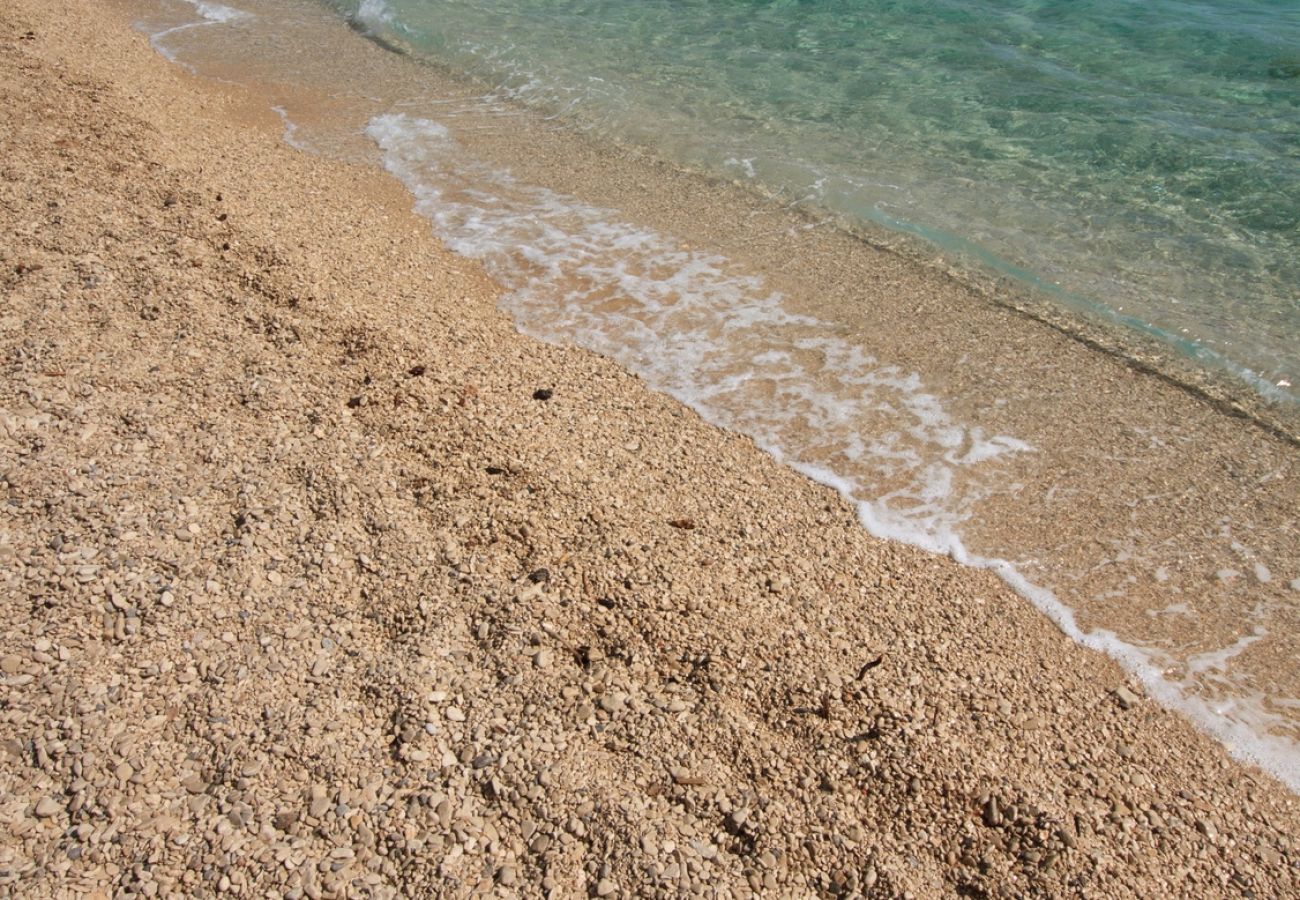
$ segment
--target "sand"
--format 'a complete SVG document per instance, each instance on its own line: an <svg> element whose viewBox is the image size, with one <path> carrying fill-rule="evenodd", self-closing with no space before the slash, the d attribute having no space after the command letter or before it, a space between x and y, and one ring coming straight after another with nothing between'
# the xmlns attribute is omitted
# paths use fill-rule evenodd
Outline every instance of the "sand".
<svg viewBox="0 0 1300 900"><path fill-rule="evenodd" d="M0 892L10 896L671 896L1295 896L1295 797L1141 694L1110 659L1077 647L993 576L866 535L846 503L595 355L520 337L496 306L497 288L479 269L436 246L399 186L374 171L313 158L287 147L261 97L186 76L111 15L62 0L17 0L0 15L0 346L0 566Z"/></svg>
<svg viewBox="0 0 1300 900"><path fill-rule="evenodd" d="M1019 575L1055 594L1084 633L1105 629L1145 658L1163 691L1207 728L1229 728L1300 757L1300 569L1300 426L1253 391L1253 406L1229 385L1128 329L1118 331L910 244L898 234L844 228L817 209L680 166L504 99L498 85L397 53L363 37L332 8L312 0L238 0L247 17L227 25L185 26L156 39L156 47L208 77L244 84L285 115L286 138L323 155L379 163L380 153L367 125L396 111L448 127L452 146L438 142L436 171L407 174L416 190L438 189L441 202L424 212L457 221L456 203L472 217L431 229L484 258L506 289L500 302L525 333L606 352L654 386L696 405L712 423L749 435L793 461L832 473L840 490L869 505L875 533L941 542L954 532L971 555L1014 561ZM684 269L681 246L755 286L741 293L760 313L737 322L735 292L719 299L716 278L695 280L689 293L672 297L673 271ZM621 283L618 303L603 303L584 273L618 263L634 273L653 266L670 296ZM131 4L149 34L196 18L193 8L156 0ZM658 248L654 253L599 253L601 238L633 228ZM558 274L531 285L523 245L547 253ZM579 231L538 197L539 188L565 208L596 213ZM574 238L548 241L527 225L542 220ZM489 249L476 217L501 211ZM815 318L814 326L773 323L774 311ZM991 438L1021 448L987 456ZM1294 762L1286 775L1293 789L1300 785ZM508 173L517 190L503 190L499 174ZM572 247L589 248L579 266Z"/></svg>

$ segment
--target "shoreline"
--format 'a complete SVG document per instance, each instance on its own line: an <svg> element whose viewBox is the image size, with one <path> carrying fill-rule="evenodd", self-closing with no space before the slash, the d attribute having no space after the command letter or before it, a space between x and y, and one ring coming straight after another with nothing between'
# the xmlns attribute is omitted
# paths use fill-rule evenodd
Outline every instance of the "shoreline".
<svg viewBox="0 0 1300 900"><path fill-rule="evenodd" d="M217 77L249 81L321 155L399 168L405 185L419 197L430 188L444 200L425 209L440 239L487 266L507 290L503 303L523 332L561 344L577 343L613 358L722 427L748 435L793 466L822 471L860 511L874 534L960 557L1013 562L1011 582L1031 585L1024 595L1055 619L1062 605L1093 645L1107 645L1150 685L1210 733L1252 736L1227 742L1286 772L1300 738L1300 675L1289 662L1300 652L1300 632L1291 624L1300 608L1300 536L1292 511L1300 501L1296 448L1284 431L1241 427L1241 411L1205 398L1168 375L1077 338L1077 327L987 289L953 276L950 264L907 252L905 243L880 249L795 205L772 203L751 190L659 160L642 149L590 136L483 93L474 79L382 49L331 13L294 4L253 5L252 24L191 46L188 58ZM633 269L661 271L656 281L691 280L687 294L660 304L657 284L643 283L623 307L609 310L584 270L616 274L624 263L602 253L592 229L624 232L660 249L631 261ZM402 162L401 142L378 154L370 126L395 108L416 133L428 123L451 148L413 147L415 163ZM754 289L733 300L768 319L737 338L725 295L740 280ZM812 330L765 333L788 312L817 324ZM696 359L673 344L711 343L716 361ZM752 366L812 343L788 365ZM750 386L733 397L718 395L742 371ZM534 252L561 275L537 280ZM499 232L483 243L464 232L482 233L484 214ZM578 227L555 214L557 204L590 224ZM529 232L534 220L547 222L553 233ZM861 449L878 441L887 445L878 456ZM719 376L696 373L703 361ZM281 58L293 45L309 51ZM431 150L433 170L420 170Z"/></svg>
<svg viewBox="0 0 1300 900"><path fill-rule="evenodd" d="M1238 362L1206 348L1183 352L1175 335L1148 333L1142 322L1123 323L1124 315L1089 297L1058 294L1040 284L1032 271L1024 279L964 252L948 248L915 232L914 226L896 228L843 214L808 201L784 202L780 190L774 192L761 183L736 180L719 173L657 155L653 150L602 135L593 144L617 144L619 154L644 160L647 165L673 167L682 177L751 196L758 202L781 205L787 212L804 216L811 226L830 226L878 251L897 256L910 265L952 279L961 289L988 302L1057 331L1096 352L1111 356L1136 370L1159 379L1224 414L1247 421L1275 437L1300 448L1300 403ZM340 16L340 21L359 37L415 66L426 67L444 77L492 93L496 86L473 73L458 72L445 63L424 57L370 29L365 22ZM527 104L511 100L528 114L542 114ZM583 128L572 128L574 137L584 139ZM973 247L976 256L983 248Z"/></svg>
<svg viewBox="0 0 1300 900"><path fill-rule="evenodd" d="M1059 333L1091 351L1108 356L1142 374L1156 378L1219 413L1245 421L1270 436L1300 449L1300 404L1268 397L1245 376L1253 375L1229 358L1217 356L1211 361L1199 361L1164 340L1108 318L1097 302L1083 296L1076 300L1098 308L1079 309L1075 299L1050 298L1050 292L985 263L965 259L917 234L846 216L810 203L781 204L779 195L754 184L731 180L720 174L662 158L645 149L620 142L619 152L644 159L648 164L673 166L683 177L753 197L757 203L779 203L788 214L803 217L809 227L831 226L844 237L938 277L950 279L959 289L987 303ZM354 26L356 34L391 53L418 64L432 66L449 78L462 77L448 68L420 58Z"/></svg>
<svg viewBox="0 0 1300 900"><path fill-rule="evenodd" d="M12 523L4 532L4 718L16 735L0 768L0 889L30 895L122 889L306 896L369 889L381 894L617 895L692 890L939 896L955 892L1123 895L1294 891L1295 797L1129 687L1115 662L1076 646L991 575L864 534L850 505L591 352L539 343L515 333L481 267L441 250L392 178L284 147L277 118L256 95L194 79L169 66L121 23L88 22L78 4L21 2L3 21L8 159L1 212L7 220L3 468Z"/></svg>

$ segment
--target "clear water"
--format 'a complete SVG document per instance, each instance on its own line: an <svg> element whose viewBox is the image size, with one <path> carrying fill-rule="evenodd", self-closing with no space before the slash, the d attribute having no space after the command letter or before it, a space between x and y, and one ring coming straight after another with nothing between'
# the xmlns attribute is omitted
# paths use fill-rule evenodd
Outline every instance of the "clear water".
<svg viewBox="0 0 1300 900"><path fill-rule="evenodd" d="M824 2L692 0L331 0L342 13L376 36L482 76L520 98L600 132L855 217L914 232L951 251L1046 288L1062 301L1157 335L1194 357L1229 368L1281 403L1296 402L1290 383L1300 383L1300 3L1290 0L828 0Z"/></svg>

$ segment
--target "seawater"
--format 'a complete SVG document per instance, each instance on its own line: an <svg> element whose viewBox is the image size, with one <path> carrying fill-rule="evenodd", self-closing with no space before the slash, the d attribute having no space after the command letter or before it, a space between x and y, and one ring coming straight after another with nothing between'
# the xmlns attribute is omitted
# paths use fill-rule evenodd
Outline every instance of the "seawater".
<svg viewBox="0 0 1300 900"><path fill-rule="evenodd" d="M1254 609L1240 611L1245 633L1225 644L1171 646L1119 634L1104 625L1081 626L1072 607L1055 593L1053 581L1037 582L1009 560L970 552L965 541L984 501L997 494L1017 494L1012 460L1038 452L1030 443L957 418L918 373L878 358L837 334L832 322L790 312L781 294L725 257L681 245L668 235L631 224L619 214L526 182L466 155L447 126L394 112L371 119L365 130L381 151L383 164L412 191L419 211L449 248L484 263L508 290L502 302L523 330L542 339L585 346L606 354L723 427L748 435L778 460L839 492L855 506L864 528L879 537L902 541L994 573L1043 612L1072 640L1118 659L1164 705L1181 710L1240 757L1264 766L1300 792L1300 756L1289 717L1276 711L1278 685L1256 686L1253 671L1232 671L1232 659L1270 635L1262 611L1271 598L1254 598ZM1266 567L1254 573L1260 584L1273 580ZM1104 555L1090 562L1103 568L1115 561ZM1084 579L1087 589L1096 590L1100 579ZM1229 582L1241 573L1224 569ZM1236 541L1238 553L1254 554Z"/></svg>
<svg viewBox="0 0 1300 900"><path fill-rule="evenodd" d="M1014 275L1068 305L1156 337L1206 364L1225 367L1271 398L1294 404L1300 376L1300 5L1290 0L774 0L329 0L360 27L409 51L452 63L539 108L599 132L653 148L667 157L754 182L770 191L917 235L958 256Z"/></svg>
<svg viewBox="0 0 1300 900"><path fill-rule="evenodd" d="M995 571L1077 641L1115 656L1161 700L1300 790L1300 688L1291 676L1299 634L1291 623L1300 609L1300 563L1286 497L1298 498L1291 455L1269 446L1245 469L1258 483L1179 484L1136 468L1141 484L1096 486L1098 498L1061 501L1095 486L1068 471L1091 459L1020 427L1033 419L1000 414L1023 403L986 380L966 397L936 389L937 368L969 364L937 347L924 371L879 349L899 346L853 335L836 317L811 312L755 266L604 204L522 177L531 148L514 148L515 167L483 156L493 132L537 134L519 118L529 105L567 132L575 128L742 179L792 203L830 212L850 194L843 180L852 168L863 215L1047 283L1047 269L999 257L979 229L1003 233L1012 251L1056 247L1013 201L1018 189L953 174L974 158L937 160L921 150L949 146L957 118L924 141L901 111L839 171L855 142L832 136L853 105L833 105L823 118L776 115L780 104L817 93L802 79L827 77L816 62L818 43L781 44L771 18L804 7L683 4L671 8L697 24L660 31L636 17L667 16L668 6L553 8L556 20L591 18L597 37L550 22L545 8L362 5L342 10L355 27L389 46L476 76L459 87L397 55L378 53L304 0L241 0L238 8L160 0L161 13L144 25L160 52L203 73L259 83L285 123L285 140L305 150L380 163L407 185L438 236L456 251L480 261L506 288L503 304L527 333L604 352L721 425L747 434L779 460L835 488L857 506L865 528ZM775 70L756 56L726 94L701 67L661 62L689 57L681 42L729 48L747 20L771 39L764 52L784 60ZM1217 466L1217 450L1176 424L1137 422L1142 448L1127 442L1095 457L1191 458ZM1181 336L1115 300L1111 319L1155 331L1202 358L1228 366L1223 338ZM1287 400L1287 369L1254 364L1254 382ZM782 248L799 246L801 232L826 224L815 215L789 218ZM618 26L642 36L624 51L591 49ZM990 542L987 525L994 514L1020 517L1022 528ZM923 67L913 69L922 98L953 86ZM468 29L476 23L491 44L448 37L436 28ZM1093 310L1106 305L1066 286L1055 295ZM862 9L844 16L845 40L865 32ZM831 28L820 4L806 13L813 30ZM918 224L932 211L966 230ZM1248 501L1269 490L1283 498L1255 511ZM879 25L908 6L895 3L872 13ZM925 43L901 34L887 42L896 49ZM710 31L697 16L729 9ZM1024 538L1042 532L1069 554ZM923 121L933 101L925 99L910 114ZM822 139L810 139L806 121L820 121ZM736 98L761 86L764 103ZM1223 322L1241 327L1243 313L1223 314ZM908 79L895 76L894 93L901 98ZM1160 307L1158 291L1141 300ZM1104 273L1125 271L1111 259Z"/></svg>

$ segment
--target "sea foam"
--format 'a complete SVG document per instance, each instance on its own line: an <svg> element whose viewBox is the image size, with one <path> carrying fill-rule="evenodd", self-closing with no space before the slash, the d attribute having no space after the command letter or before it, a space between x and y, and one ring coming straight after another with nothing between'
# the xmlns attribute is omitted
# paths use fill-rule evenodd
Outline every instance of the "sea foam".
<svg viewBox="0 0 1300 900"><path fill-rule="evenodd" d="M673 237L626 222L616 213L513 178L510 173L468 158L444 124L395 113L372 118L365 132L380 149L384 165L415 194L417 210L431 221L438 237L452 250L481 262L508 289L502 303L525 333L556 343L575 343L609 356L720 426L748 435L775 459L836 490L855 506L864 528L877 537L904 542L992 572L1039 609L1072 640L1117 659L1159 703L1180 711L1241 759L1258 764L1300 792L1300 767L1293 744L1268 732L1284 720L1268 712L1261 697L1243 694L1217 704L1198 695L1191 681L1168 677L1169 660L1155 649L1136 646L1106 629L1082 629L1073 611L1048 588L1032 582L1010 561L971 554L960 536L977 503L994 492L1016 489L1006 481L1002 462L1035 449L1012 435L991 434L955 419L917 374L890 364L837 337L828 323L786 309L781 295L719 255L686 248ZM1200 672L1221 664L1259 638L1254 635L1198 658Z"/></svg>
<svg viewBox="0 0 1300 900"><path fill-rule="evenodd" d="M385 28L391 26L393 22L393 14L384 0L362 0L352 19L356 24L369 33L378 34Z"/></svg>

